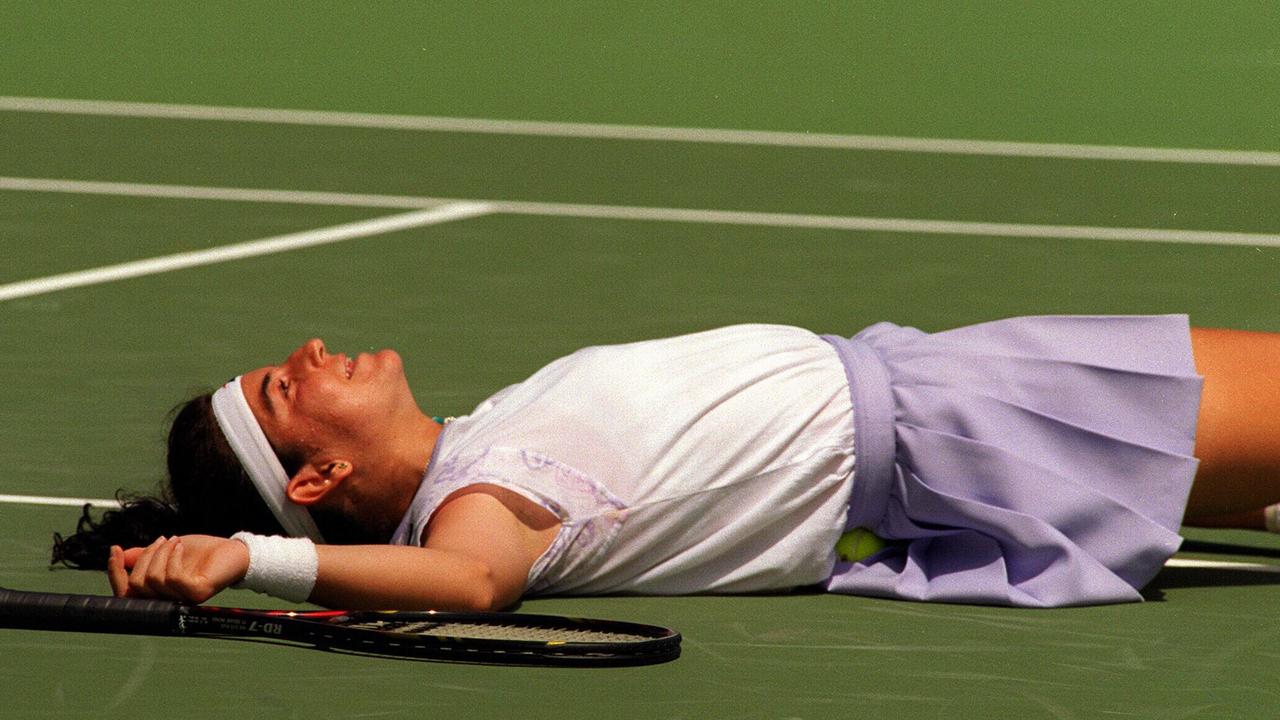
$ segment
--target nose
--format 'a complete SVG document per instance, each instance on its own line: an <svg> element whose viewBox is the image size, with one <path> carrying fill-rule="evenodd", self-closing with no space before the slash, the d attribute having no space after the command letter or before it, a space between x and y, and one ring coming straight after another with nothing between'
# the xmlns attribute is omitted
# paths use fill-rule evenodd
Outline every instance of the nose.
<svg viewBox="0 0 1280 720"><path fill-rule="evenodd" d="M286 362L289 367L295 371L311 367L317 367L322 364L326 354L326 350L323 341L317 338L313 338L304 343L290 355Z"/></svg>
<svg viewBox="0 0 1280 720"><path fill-rule="evenodd" d="M323 363L326 353L326 349L322 340L318 338L313 338L304 343L303 347L306 358L313 364L318 366Z"/></svg>

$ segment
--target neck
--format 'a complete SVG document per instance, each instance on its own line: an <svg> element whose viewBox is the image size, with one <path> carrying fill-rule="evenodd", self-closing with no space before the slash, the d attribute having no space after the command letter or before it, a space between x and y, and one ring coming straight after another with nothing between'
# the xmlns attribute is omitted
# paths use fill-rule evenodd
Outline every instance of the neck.
<svg viewBox="0 0 1280 720"><path fill-rule="evenodd" d="M389 502L393 526L403 517L419 487L429 465L438 438L443 428L430 417L419 413L408 425L395 454L395 465L388 469L392 493Z"/></svg>
<svg viewBox="0 0 1280 720"><path fill-rule="evenodd" d="M392 437L388 438L376 462L357 463L356 473L346 482L340 505L342 515L355 521L373 542L385 542L389 540L412 502L432 457L435 444L443 427L427 416L417 413L391 424L396 429Z"/></svg>

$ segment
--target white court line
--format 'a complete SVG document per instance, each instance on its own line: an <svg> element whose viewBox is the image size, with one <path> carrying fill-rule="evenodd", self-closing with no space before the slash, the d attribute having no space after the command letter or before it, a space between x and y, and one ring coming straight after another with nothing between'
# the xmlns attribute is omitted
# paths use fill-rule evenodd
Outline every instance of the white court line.
<svg viewBox="0 0 1280 720"><path fill-rule="evenodd" d="M1178 558L1172 558L1165 562L1165 567L1180 568L1228 570L1272 573L1280 573L1280 564L1227 561L1219 561Z"/></svg>
<svg viewBox="0 0 1280 720"><path fill-rule="evenodd" d="M1270 573L1280 573L1280 564L1231 561L1206 560L1174 557L1166 561L1165 567L1170 568L1204 569ZM51 506L81 507L87 503L96 507L113 508L121 506L115 499L106 499L38 496L11 494L0 494L0 504L21 504Z"/></svg>
<svg viewBox="0 0 1280 720"><path fill-rule="evenodd" d="M991 236L1022 238L1085 239L1139 242L1159 242L1280 247L1280 234L1218 231L1054 225L846 216L832 216L779 213L568 204L491 200L495 212L516 214L678 222L706 223L928 234Z"/></svg>
<svg viewBox="0 0 1280 720"><path fill-rule="evenodd" d="M26 504L52 506L67 506L80 507L86 504L90 504L99 507L119 507L119 503L113 499L104 499L38 496L7 494L0 494L0 503L17 504Z"/></svg>
<svg viewBox="0 0 1280 720"><path fill-rule="evenodd" d="M320 126L532 136L774 146L970 155L1262 166L1280 166L1280 152L997 141L869 135L792 132L508 120L198 105L0 96L0 111L29 112L143 118L226 121Z"/></svg>
<svg viewBox="0 0 1280 720"><path fill-rule="evenodd" d="M276 253L474 217L491 213L493 208L483 203L461 202L433 208L245 242L202 250L180 253L23 281L0 286L0 301L32 296L66 289L91 285L205 265Z"/></svg>
<svg viewBox="0 0 1280 720"><path fill-rule="evenodd" d="M181 199L279 203L330 206L370 207L404 209L431 208L455 201L448 199L418 196L243 188L235 188L200 186L14 177L0 176L0 190L5 190Z"/></svg>
<svg viewBox="0 0 1280 720"><path fill-rule="evenodd" d="M412 208L442 203L479 204L496 213L525 215L763 226L927 234L948 234L1047 239L1088 239L1138 242L1157 242L1280 247L1280 234L1219 231L1026 224L799 214L496 200L468 200L392 195L166 185L34 178L0 177L0 190L73 193L211 200L226 200L352 206Z"/></svg>
<svg viewBox="0 0 1280 720"><path fill-rule="evenodd" d="M1232 561L1207 560L1175 557L1166 561L1165 567L1172 568L1204 569L1272 573L1280 573L1280 564ZM11 494L0 494L0 504L27 504L34 505L79 507L89 504L99 507L120 507L115 499L58 497Z"/></svg>

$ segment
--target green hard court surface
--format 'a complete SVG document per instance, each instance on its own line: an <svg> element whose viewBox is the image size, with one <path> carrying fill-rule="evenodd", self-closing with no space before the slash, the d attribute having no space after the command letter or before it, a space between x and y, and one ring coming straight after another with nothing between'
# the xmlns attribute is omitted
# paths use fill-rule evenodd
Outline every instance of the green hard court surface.
<svg viewBox="0 0 1280 720"><path fill-rule="evenodd" d="M0 3L0 96L295 109L514 120L1060 144L1253 151L1212 162L1093 159L1040 151L1020 155L420 130L0 109L0 290L26 280L335 226L468 200L524 202L470 217L303 249L0 300L0 494L103 499L120 487L148 489L160 478L165 413L180 400L320 335L337 350L398 347L424 409L462 414L493 391L584 345L662 336L739 322L776 322L847 334L881 318L933 330L1015 314L1188 312L1196 324L1280 331L1280 133L1280 11L1266 3L944 3L332 3ZM572 598L525 601L520 610L617 618L673 626L686 637L681 660L649 668L581 670L481 667L363 658L247 642L0 631L0 718L261 718L575 717L1272 718L1280 704L1280 575L1238 570L1166 569L1136 605L1046 611L931 605L813 594L750 597ZM72 529L75 507L0 502L0 586L64 592L106 592L101 575L47 568L50 533ZM1191 558L1280 563L1280 541L1256 532L1189 530ZM891 228L853 229L821 218L894 218ZM218 605L274 605L251 592L225 591ZM328 196L266 196L261 190L345 192L345 205ZM223 200L173 187L247 190ZM47 180L123 183L115 187L38 184ZM1140 241L1105 239L1136 227ZM950 222L945 233L910 222ZM1036 227L1094 228L1076 235Z"/></svg>

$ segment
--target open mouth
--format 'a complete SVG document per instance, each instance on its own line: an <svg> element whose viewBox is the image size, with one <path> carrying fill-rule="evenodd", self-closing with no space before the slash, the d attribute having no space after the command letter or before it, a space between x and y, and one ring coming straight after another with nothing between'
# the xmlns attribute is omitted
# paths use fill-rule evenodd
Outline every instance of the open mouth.
<svg viewBox="0 0 1280 720"><path fill-rule="evenodd" d="M354 371L355 362L351 359L347 358L344 363L344 369L346 378L349 380L351 379Z"/></svg>

